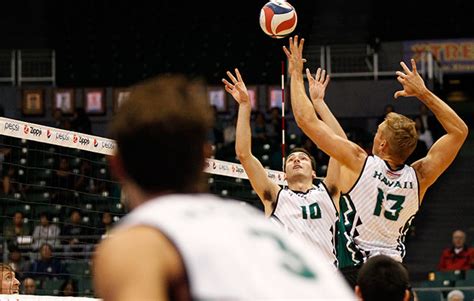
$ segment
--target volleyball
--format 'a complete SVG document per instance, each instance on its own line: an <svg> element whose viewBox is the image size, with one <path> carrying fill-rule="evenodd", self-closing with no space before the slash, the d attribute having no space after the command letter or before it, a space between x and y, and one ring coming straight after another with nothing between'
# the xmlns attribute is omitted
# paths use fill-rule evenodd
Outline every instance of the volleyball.
<svg viewBox="0 0 474 301"><path fill-rule="evenodd" d="M291 4L286 1L278 0L273 0L266 3L262 8L260 12L260 26L264 32L266 34L273 38L283 38L293 32L296 27L297 23L297 16L296 12L294 8Z"/></svg>

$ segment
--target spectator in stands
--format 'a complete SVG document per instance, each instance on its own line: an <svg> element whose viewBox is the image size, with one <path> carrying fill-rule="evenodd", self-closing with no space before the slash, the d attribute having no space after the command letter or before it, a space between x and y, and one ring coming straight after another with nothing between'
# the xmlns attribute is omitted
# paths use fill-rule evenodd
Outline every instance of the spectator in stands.
<svg viewBox="0 0 474 301"><path fill-rule="evenodd" d="M66 269L62 262L57 258L53 257L53 249L51 245L45 243L40 246L39 254L40 258L33 261L27 274L27 277L31 277L35 279L39 279L42 280L46 278L67 278L68 276Z"/></svg>
<svg viewBox="0 0 474 301"><path fill-rule="evenodd" d="M254 125L252 128L253 133L252 134L252 138L259 144L264 144L269 141L267 141L267 125L266 118L264 113L260 111L256 111L255 114Z"/></svg>
<svg viewBox="0 0 474 301"><path fill-rule="evenodd" d="M32 278L28 277L23 280L23 289L22 294L29 295L36 295L36 281Z"/></svg>
<svg viewBox="0 0 474 301"><path fill-rule="evenodd" d="M419 117L422 123L423 127L431 133L433 139L436 140L441 136L444 131L440 123L430 111L425 104L421 103L419 106L419 113L418 117Z"/></svg>
<svg viewBox="0 0 474 301"><path fill-rule="evenodd" d="M71 171L69 160L64 157L59 159L58 166L52 176L51 182L53 187L58 187L52 194L53 201L60 204L71 204L74 198L73 190L75 189L76 179L76 175Z"/></svg>
<svg viewBox="0 0 474 301"><path fill-rule="evenodd" d="M432 146L433 142L433 137L431 131L427 128L424 125L420 116L418 116L414 118L416 128L419 136L418 138L426 144L427 149L428 149Z"/></svg>
<svg viewBox="0 0 474 301"><path fill-rule="evenodd" d="M389 104L387 104L384 108L384 113L379 118L377 124L378 124L382 123L387 115L388 114L392 112L395 112L395 109L393 105Z"/></svg>
<svg viewBox="0 0 474 301"><path fill-rule="evenodd" d="M76 108L73 114L73 116L71 122L71 129L74 131L81 133L88 134L92 134L91 125L91 121L90 119L83 108Z"/></svg>
<svg viewBox="0 0 474 301"><path fill-rule="evenodd" d="M466 235L464 231L460 230L455 230L452 235L452 246L443 250L440 260L438 268L441 271L466 270L474 268L474 248L466 246Z"/></svg>
<svg viewBox="0 0 474 301"><path fill-rule="evenodd" d="M5 170L2 180L3 186L3 193L7 195L12 194L17 192L21 193L23 185L20 183L16 177L16 170L14 166L13 165L9 165Z"/></svg>
<svg viewBox="0 0 474 301"><path fill-rule="evenodd" d="M13 246L9 248L8 261L8 263L12 268L16 274L17 278L21 281L24 279L25 275L29 270L30 266L30 262L22 256L21 250L16 246Z"/></svg>
<svg viewBox="0 0 474 301"><path fill-rule="evenodd" d="M93 170L90 161L86 160L82 160L81 163L80 169L80 173L77 178L75 182L75 190L81 191L82 192L93 193L97 193L98 185L97 181L93 174Z"/></svg>
<svg viewBox="0 0 474 301"><path fill-rule="evenodd" d="M425 127L420 116L416 116L414 119L416 128L418 135L418 139L416 148L407 160L407 164L410 164L426 156L427 153L433 143L433 137L431 131Z"/></svg>
<svg viewBox="0 0 474 301"><path fill-rule="evenodd" d="M224 125L222 119L219 115L219 113L216 105L211 105L211 108L213 112L214 120L214 125L210 132L208 137L209 141L213 144L218 148L220 148L223 142L223 131Z"/></svg>
<svg viewBox="0 0 474 301"><path fill-rule="evenodd" d="M64 129L69 130L70 128L70 121L65 117L64 116L62 110L58 108L55 108L53 112L53 121L52 126L56 128Z"/></svg>
<svg viewBox="0 0 474 301"><path fill-rule="evenodd" d="M8 170L7 166L4 166L4 162L6 158L11 152L11 148L10 148L4 144L6 143L3 141L3 137L1 137L0 144L0 175L2 175L2 184L3 186L3 181L4 171Z"/></svg>
<svg viewBox="0 0 474 301"><path fill-rule="evenodd" d="M103 236L108 235L111 230L112 230L113 226L114 223L112 214L109 212L103 212L102 215L101 219L100 231L99 235Z"/></svg>
<svg viewBox="0 0 474 301"><path fill-rule="evenodd" d="M91 235L87 228L82 222L82 217L81 212L77 209L73 209L70 213L69 221L65 223L61 231L61 235L65 239L61 242L65 245L64 248L65 252L74 252L87 251L87 247L83 245L90 241L86 238L80 236L84 236Z"/></svg>
<svg viewBox="0 0 474 301"><path fill-rule="evenodd" d="M270 110L270 118L268 126L268 137L272 145L280 145L282 142L282 125L281 110L277 107L272 107ZM285 133L287 128L287 124L285 122Z"/></svg>
<svg viewBox="0 0 474 301"><path fill-rule="evenodd" d="M19 294L20 281L15 277L15 273L12 268L8 265L3 263L0 263L1 280L0 293L1 294Z"/></svg>
<svg viewBox="0 0 474 301"><path fill-rule="evenodd" d="M236 130L237 116L238 115L234 114L231 119L226 125L224 128L223 134L224 142L224 146L227 146L232 145L232 147L234 147L236 136Z"/></svg>
<svg viewBox="0 0 474 301"><path fill-rule="evenodd" d="M40 224L36 226L33 232L33 244L32 246L35 250L39 248L42 244L47 243L53 246L59 246L59 240L58 236L60 235L60 228L56 225L50 223L50 218L48 212L44 212L40 214Z"/></svg>
<svg viewBox="0 0 474 301"><path fill-rule="evenodd" d="M447 301L464 301L464 297L465 297L463 292L459 290L453 290L449 292L447 296Z"/></svg>
<svg viewBox="0 0 474 301"><path fill-rule="evenodd" d="M13 216L12 221L11 223L6 225L4 229L4 235L7 241L8 246L16 245L17 243L17 237L23 236L27 236L31 235L31 230L29 226L29 225L24 223L24 217L23 212L19 211L16 211Z"/></svg>
<svg viewBox="0 0 474 301"><path fill-rule="evenodd" d="M76 280L70 279L68 279L64 281L59 290L59 295L61 296L65 296L76 297L78 294L78 285Z"/></svg>
<svg viewBox="0 0 474 301"><path fill-rule="evenodd" d="M361 301L378 301L382 300L387 301L408 301L410 298L410 294L409 275L407 269L400 263L388 256L382 255L377 255L370 258L363 264L358 274L355 292Z"/></svg>

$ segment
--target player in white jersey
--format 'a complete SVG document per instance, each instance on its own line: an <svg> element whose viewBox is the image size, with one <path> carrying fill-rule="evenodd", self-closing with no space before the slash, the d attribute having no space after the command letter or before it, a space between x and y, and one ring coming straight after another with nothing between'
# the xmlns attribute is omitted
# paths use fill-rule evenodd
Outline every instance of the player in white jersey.
<svg viewBox="0 0 474 301"><path fill-rule="evenodd" d="M230 71L226 72L230 80L222 79L226 90L238 102L239 106L236 135L236 153L246 172L252 186L263 204L266 216L277 219L290 233L303 238L314 246L317 251L321 250L332 264L337 265L337 260L335 246L335 238L338 215L336 205L338 201L333 202L333 197L337 198L338 192L336 184L339 173L339 166L335 160L329 160L327 175L324 180L314 185L312 181L316 178L315 161L308 151L302 148L293 149L288 156L285 163L285 177L288 184L287 188L282 188L268 177L266 170L258 159L251 152L251 130L250 123L251 107L249 95L239 70L235 68L235 77ZM325 122L329 124L341 137L347 138L341 127L324 102L325 90L329 82L326 72L318 69L315 79L309 74L309 82L313 105L312 110L317 112Z"/></svg>
<svg viewBox="0 0 474 301"><path fill-rule="evenodd" d="M112 136L117 142L116 155L110 158L110 163L115 176L119 179L127 196L125 200L131 211L105 239L101 241L94 256L94 283L97 295L105 301L126 300L291 300L300 299L323 300L356 300L341 276L324 264L322 257L302 241L290 236L276 228L259 210L236 201L222 199L204 192L207 188L204 171L204 161L211 147L206 143L208 131L212 128L212 117L204 85L190 82L183 76L164 75L156 79L132 87L130 97L122 106L112 122Z"/></svg>
<svg viewBox="0 0 474 301"><path fill-rule="evenodd" d="M417 71L415 60L411 61L412 71L402 62L400 63L404 71L395 73L404 89L395 93L394 98L414 96L422 102L432 111L447 133L435 142L425 157L406 167L405 161L415 148L418 138L414 122L405 116L395 113L389 113L385 119L379 126L373 142L372 156L368 155L360 146L335 134L333 130L315 116L305 91L304 82L302 74L304 61L302 57L304 39L299 40L296 36L289 39L289 48L283 47L291 67L291 100L293 112L298 126L316 143L318 147L341 164L340 180L338 186L344 196L341 206L340 214L346 227L347 245L353 248L354 253L349 257L358 266L371 256L382 254L390 256L396 260L401 261L405 252L403 245L404 236L407 227L413 218L427 190L453 161L468 135L468 128L461 118L445 103L428 89Z"/></svg>

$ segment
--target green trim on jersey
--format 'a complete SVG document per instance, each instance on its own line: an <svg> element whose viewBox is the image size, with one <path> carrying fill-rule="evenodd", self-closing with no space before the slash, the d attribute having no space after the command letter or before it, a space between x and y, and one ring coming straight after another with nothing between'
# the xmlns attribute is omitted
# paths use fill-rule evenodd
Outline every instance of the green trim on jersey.
<svg viewBox="0 0 474 301"><path fill-rule="evenodd" d="M349 195L342 195L339 200L340 206L340 212L338 224L337 241L337 256L339 267L340 269L362 265L364 256L356 246L350 234L354 227L355 207ZM355 230L354 236L357 236L357 230ZM361 223L358 219L356 226Z"/></svg>

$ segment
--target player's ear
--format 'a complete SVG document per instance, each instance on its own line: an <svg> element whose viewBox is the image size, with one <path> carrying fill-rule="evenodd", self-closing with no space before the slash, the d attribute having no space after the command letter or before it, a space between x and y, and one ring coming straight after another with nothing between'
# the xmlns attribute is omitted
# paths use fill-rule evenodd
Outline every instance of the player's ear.
<svg viewBox="0 0 474 301"><path fill-rule="evenodd" d="M313 169L312 174L312 179L316 179L317 175L316 177L316 173Z"/></svg>
<svg viewBox="0 0 474 301"><path fill-rule="evenodd" d="M411 290L406 289L408 290L405 290L405 295L403 300L405 301L409 301L410 299L410 294L411 296L410 291Z"/></svg>
<svg viewBox="0 0 474 301"><path fill-rule="evenodd" d="M213 154L213 145L211 143L207 142L205 144L204 142L203 149L203 153L205 158L210 158Z"/></svg>
<svg viewBox="0 0 474 301"><path fill-rule="evenodd" d="M361 291L359 286L357 284L355 287L355 294L357 297L359 301L363 301L363 299Z"/></svg>
<svg viewBox="0 0 474 301"><path fill-rule="evenodd" d="M107 157L111 171L111 172L113 176L114 177L120 181L123 181L126 177L127 175L123 165L123 163L119 154L115 154L115 155Z"/></svg>

